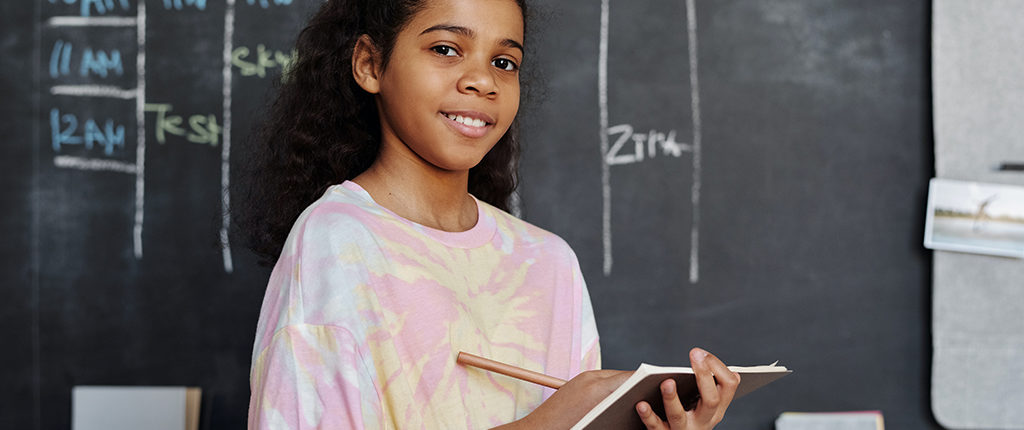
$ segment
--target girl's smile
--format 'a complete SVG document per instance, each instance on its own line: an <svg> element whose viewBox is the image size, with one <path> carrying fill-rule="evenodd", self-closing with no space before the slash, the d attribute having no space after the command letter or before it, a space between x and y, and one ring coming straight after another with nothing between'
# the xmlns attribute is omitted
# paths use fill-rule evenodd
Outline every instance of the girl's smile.
<svg viewBox="0 0 1024 430"><path fill-rule="evenodd" d="M467 137L474 138L484 137L496 123L490 116L480 112L470 111L444 111L440 113L444 118L449 126Z"/></svg>

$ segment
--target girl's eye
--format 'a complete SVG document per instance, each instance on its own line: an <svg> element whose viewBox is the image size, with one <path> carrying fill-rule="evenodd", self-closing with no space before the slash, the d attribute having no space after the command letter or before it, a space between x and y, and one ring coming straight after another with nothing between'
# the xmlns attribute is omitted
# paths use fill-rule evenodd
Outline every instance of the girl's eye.
<svg viewBox="0 0 1024 430"><path fill-rule="evenodd" d="M445 56L456 56L457 54L454 48L446 45L439 45L431 48L434 52L440 55Z"/></svg>
<svg viewBox="0 0 1024 430"><path fill-rule="evenodd" d="M499 58L492 61L492 64L500 69L507 71L513 71L517 70L518 66L516 63L511 60L504 58Z"/></svg>

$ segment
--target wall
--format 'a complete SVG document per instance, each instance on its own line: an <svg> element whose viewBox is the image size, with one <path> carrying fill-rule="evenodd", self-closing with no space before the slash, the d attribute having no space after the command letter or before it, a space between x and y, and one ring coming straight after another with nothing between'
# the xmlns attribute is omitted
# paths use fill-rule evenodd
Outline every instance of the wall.
<svg viewBox="0 0 1024 430"><path fill-rule="evenodd" d="M531 19L529 75L537 75L522 113L524 146L519 214L567 239L578 254L597 313L607 368L633 368L640 362L685 366L686 350L697 344L740 366L779 361L797 373L735 404L721 429L769 428L780 411L881 409L893 428L935 428L928 406L930 257L920 246L925 188L932 171L929 77L929 4L922 1L607 1L539 2ZM290 45L315 2L281 0L221 2L198 0L124 0L40 0L30 8L4 4L4 39L3 110L11 154L5 159L4 230L14 248L4 253L3 326L15 353L5 354L4 427L68 428L71 386L87 384L199 385L204 389L202 428L242 428L245 419L252 338L267 273L225 232L225 207L230 209L242 146L273 79L290 57Z"/></svg>

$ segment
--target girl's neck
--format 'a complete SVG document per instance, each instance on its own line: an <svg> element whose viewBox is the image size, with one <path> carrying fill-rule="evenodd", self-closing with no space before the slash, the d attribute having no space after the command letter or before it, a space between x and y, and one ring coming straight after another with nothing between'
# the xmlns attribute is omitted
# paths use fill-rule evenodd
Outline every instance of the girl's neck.
<svg viewBox="0 0 1024 430"><path fill-rule="evenodd" d="M387 149L382 144L382 152L369 169L351 180L366 190L377 203L400 216L416 223L443 231L458 232L469 230L476 225L478 212L475 200L468 194L468 171L444 171L410 154L387 154Z"/></svg>

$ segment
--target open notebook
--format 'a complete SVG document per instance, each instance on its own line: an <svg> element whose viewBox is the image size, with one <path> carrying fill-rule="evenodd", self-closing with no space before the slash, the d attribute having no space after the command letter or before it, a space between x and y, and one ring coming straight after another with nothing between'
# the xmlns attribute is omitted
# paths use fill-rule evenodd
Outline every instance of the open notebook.
<svg viewBox="0 0 1024 430"><path fill-rule="evenodd" d="M636 429L641 430L645 428L635 409L635 405L642 400L647 401L658 415L664 417L664 408L661 400L660 383L666 379L671 378L675 380L678 393L686 409L690 409L698 403L699 394L693 370L687 367L663 367L646 364L642 364L631 377L588 412L579 422L573 426L571 430L624 429ZM737 399L792 372L784 367L774 364L748 367L729 366L729 370L740 373L741 381L734 398Z"/></svg>

